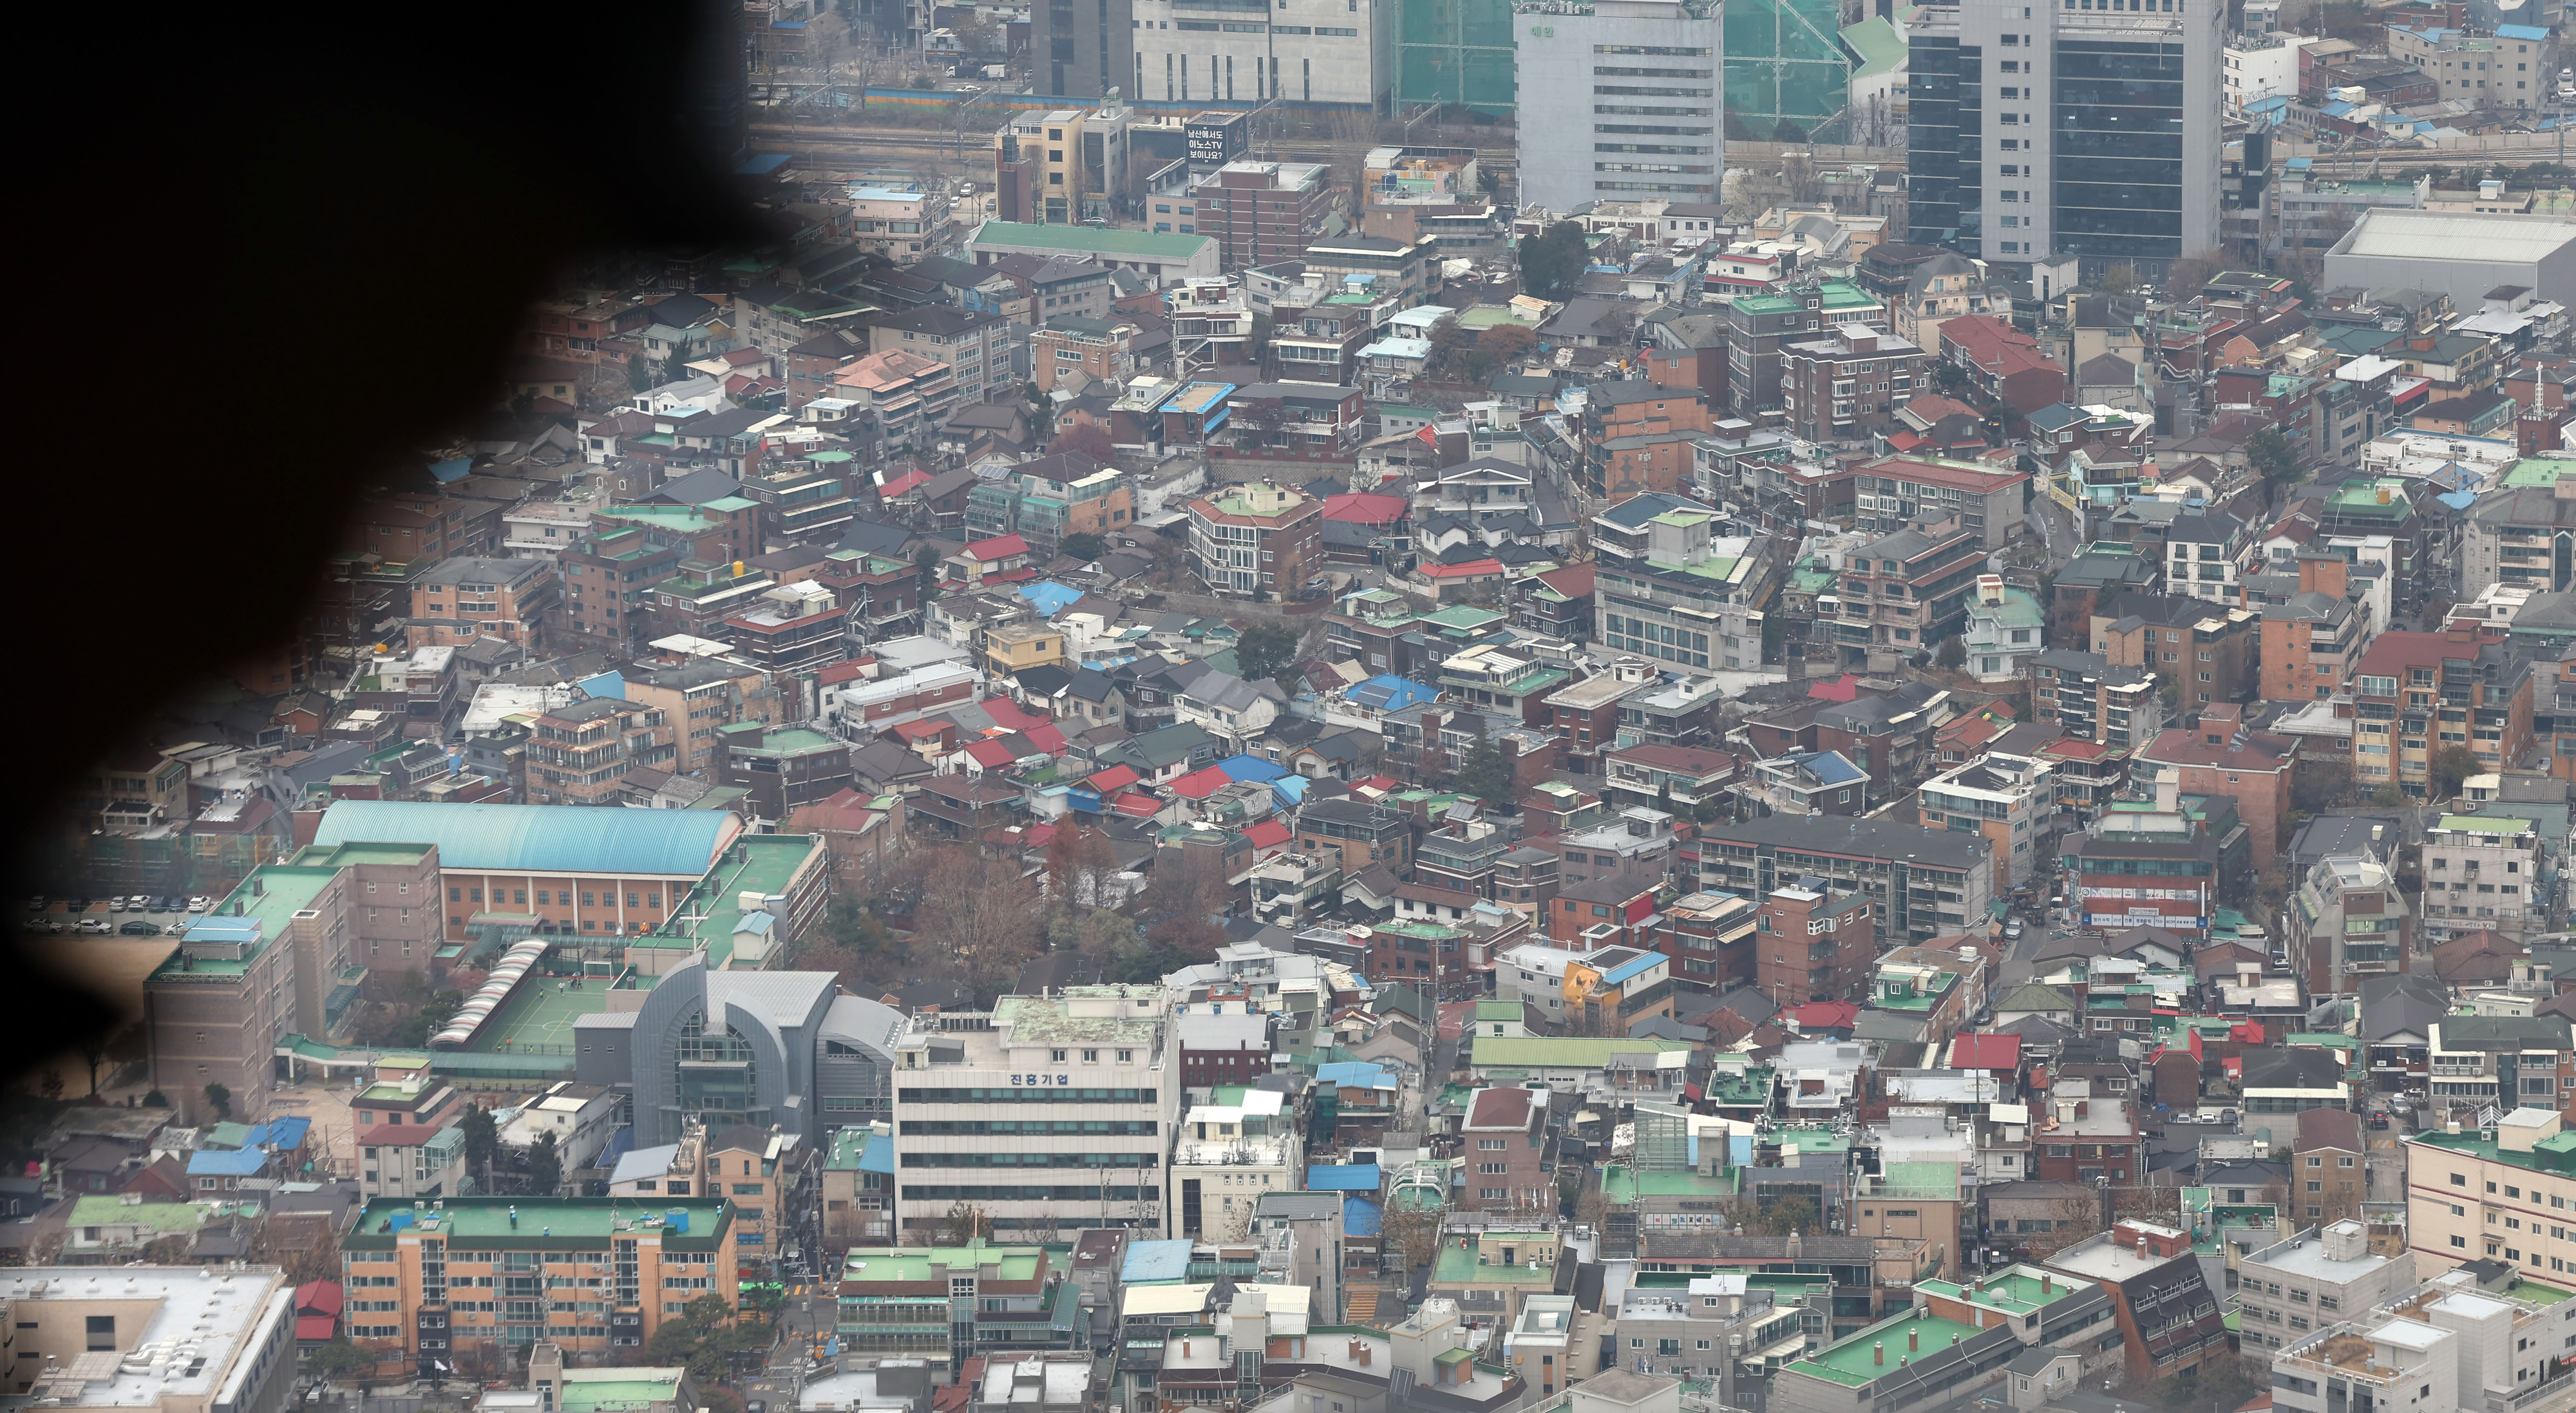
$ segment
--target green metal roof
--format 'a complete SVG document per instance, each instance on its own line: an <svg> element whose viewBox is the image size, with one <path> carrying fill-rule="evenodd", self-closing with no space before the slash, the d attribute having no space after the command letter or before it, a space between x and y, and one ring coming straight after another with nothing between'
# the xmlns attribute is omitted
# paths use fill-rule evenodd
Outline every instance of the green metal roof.
<svg viewBox="0 0 2576 1413"><path fill-rule="evenodd" d="M1862 59L1850 76L1854 81L1891 72L1905 63L1908 56L1907 43L1888 19L1874 17L1842 29L1841 35L1846 44Z"/></svg>

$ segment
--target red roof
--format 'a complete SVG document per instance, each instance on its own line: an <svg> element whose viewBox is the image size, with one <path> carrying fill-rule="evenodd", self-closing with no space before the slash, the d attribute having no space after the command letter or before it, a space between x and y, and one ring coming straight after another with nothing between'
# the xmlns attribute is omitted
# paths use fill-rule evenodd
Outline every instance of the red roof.
<svg viewBox="0 0 2576 1413"><path fill-rule="evenodd" d="M1061 755L1067 750L1068 744L1060 729L1050 724L1046 724L1024 729L1023 736L1039 750L1050 756Z"/></svg>
<svg viewBox="0 0 2576 1413"><path fill-rule="evenodd" d="M1160 801L1133 791L1118 794L1110 803L1119 814L1140 818L1149 817L1159 812L1162 806Z"/></svg>
<svg viewBox="0 0 2576 1413"><path fill-rule="evenodd" d="M1854 701L1858 695L1859 679L1855 673L1812 683L1807 696L1813 698L1844 702Z"/></svg>
<svg viewBox="0 0 2576 1413"><path fill-rule="evenodd" d="M1265 819L1244 830L1243 837L1258 850L1286 844L1293 836L1286 826L1276 819Z"/></svg>
<svg viewBox="0 0 2576 1413"><path fill-rule="evenodd" d="M1042 849L1048 846L1058 829L1052 824L1037 824L1024 831L1025 842L1030 848Z"/></svg>
<svg viewBox="0 0 2576 1413"><path fill-rule="evenodd" d="M1188 773L1171 782L1169 789L1175 794L1185 799L1204 800L1232 782L1230 777L1218 766L1211 766Z"/></svg>
<svg viewBox="0 0 2576 1413"><path fill-rule="evenodd" d="M987 698L978 703L992 719L995 725L1006 730L1026 732L1050 723L1050 718L1031 714L1007 698Z"/></svg>
<svg viewBox="0 0 2576 1413"><path fill-rule="evenodd" d="M1955 1069L2010 1071L2018 1069L2022 1037L2015 1034L1972 1034L1959 1035L1953 1045L1950 1065Z"/></svg>
<svg viewBox="0 0 2576 1413"><path fill-rule="evenodd" d="M1089 777L1085 783L1094 790L1106 794L1117 791L1137 783L1140 777L1132 767L1122 764L1099 772Z"/></svg>
<svg viewBox="0 0 2576 1413"><path fill-rule="evenodd" d="M1796 1022L1801 1029L1809 1031L1821 1030L1848 1029L1856 1023L1859 1008L1855 1004L1847 1002L1812 1002L1803 1006L1792 1008L1786 1012L1787 1018Z"/></svg>
<svg viewBox="0 0 2576 1413"><path fill-rule="evenodd" d="M965 747L965 754L989 770L1010 765L1016 758L1010 749L1000 741L987 739L975 742Z"/></svg>
<svg viewBox="0 0 2576 1413"><path fill-rule="evenodd" d="M1035 578L1038 571L1025 567L994 573L989 573L983 576L983 583L990 585L1014 583Z"/></svg>
<svg viewBox="0 0 2576 1413"><path fill-rule="evenodd" d="M299 1314L296 1319L295 1338L300 1341L328 1342L335 1336L337 1322L336 1317L331 1315L307 1315Z"/></svg>
<svg viewBox="0 0 2576 1413"><path fill-rule="evenodd" d="M917 469L912 469L893 480L879 486L880 495L886 497L900 496L928 483L932 479L927 473Z"/></svg>
<svg viewBox="0 0 2576 1413"><path fill-rule="evenodd" d="M325 1280L310 1283L297 1287L296 1303L298 1311L327 1315L336 1315L343 1309L344 1291L339 1283Z"/></svg>
<svg viewBox="0 0 2576 1413"><path fill-rule="evenodd" d="M1428 564L1418 566L1418 572L1433 579L1499 573L1503 570L1498 560L1485 558L1454 565Z"/></svg>
<svg viewBox="0 0 2576 1413"><path fill-rule="evenodd" d="M1335 521L1381 526L1391 525L1403 519L1408 511L1407 500L1399 496L1371 493L1349 493L1325 497L1323 517Z"/></svg>
<svg viewBox="0 0 2576 1413"><path fill-rule="evenodd" d="M1890 447L1897 452L1910 452L1924 445L1929 439L1923 434L1910 431L1899 431L1888 435L1887 440Z"/></svg>
<svg viewBox="0 0 2576 1413"><path fill-rule="evenodd" d="M866 669L874 665L874 659L862 660L847 660L826 665L819 674L820 685L828 686L861 679L866 676Z"/></svg>
<svg viewBox="0 0 2576 1413"><path fill-rule="evenodd" d="M966 548L966 553L977 560L986 562L1030 553L1029 548L1023 539L1016 533L984 541L971 543Z"/></svg>
<svg viewBox="0 0 2576 1413"><path fill-rule="evenodd" d="M1466 1129L1527 1129L1531 1110L1531 1091L1521 1087L1496 1087L1478 1091L1472 1098L1469 1112L1462 1127Z"/></svg>
<svg viewBox="0 0 2576 1413"><path fill-rule="evenodd" d="M910 740L921 740L934 739L954 728L954 723L944 720L917 720L898 724L887 729L892 733Z"/></svg>
<svg viewBox="0 0 2576 1413"><path fill-rule="evenodd" d="M1558 568L1536 576L1544 584L1569 598L1578 598L1595 592L1596 566L1591 561Z"/></svg>

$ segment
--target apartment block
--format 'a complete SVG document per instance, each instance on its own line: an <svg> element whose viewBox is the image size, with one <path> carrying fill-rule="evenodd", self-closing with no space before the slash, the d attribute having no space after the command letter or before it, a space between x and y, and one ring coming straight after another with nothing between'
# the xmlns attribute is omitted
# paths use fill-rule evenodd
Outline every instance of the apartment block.
<svg viewBox="0 0 2576 1413"><path fill-rule="evenodd" d="M352 1334L363 1349L427 1369L469 1349L493 1354L542 1339L575 1356L638 1358L651 1337L692 1299L713 1295L732 1308L738 1299L734 1206L729 1200L669 1199L654 1201L649 1212L608 1199L449 1197L425 1210L398 1198L369 1201L340 1245L350 1311L378 1312L380 1319L350 1314Z"/></svg>
<svg viewBox="0 0 2576 1413"><path fill-rule="evenodd" d="M2048 869L2047 838L2058 810L2052 763L2036 757L1988 753L1975 761L1926 781L1917 793L1918 821L1927 827L1982 833L1993 850L1996 894L2007 893Z"/></svg>
<svg viewBox="0 0 2576 1413"><path fill-rule="evenodd" d="M1826 880L1832 892L1857 892L1875 905L1872 929L1892 941L1919 942L1964 931L1970 919L1989 916L1993 900L1991 847L1981 835L1947 830L1928 834L1916 825L1830 818L1808 819L1777 816L1745 824L1718 822L1696 827L1701 845L1699 887L1708 891L1761 897L1810 875Z"/></svg>
<svg viewBox="0 0 2576 1413"><path fill-rule="evenodd" d="M2123 594L2096 609L2089 627L2089 647L2112 664L2150 669L2178 692L2185 712L2214 703L2238 703L2252 699L2259 679L2260 616L2251 610L2218 605L2183 594Z"/></svg>
<svg viewBox="0 0 2576 1413"><path fill-rule="evenodd" d="M2426 832L2422 848L2424 929L2434 944L2469 932L2493 931L2519 941L2548 929L2548 890L2540 878L2542 851L2538 827L2530 820L2508 816L2449 814Z"/></svg>
<svg viewBox="0 0 2576 1413"><path fill-rule="evenodd" d="M603 696L546 711L535 719L528 757L527 799L535 805L600 805L621 796L627 771L640 767L667 769L677 752L675 729L660 708Z"/></svg>
<svg viewBox="0 0 2576 1413"><path fill-rule="evenodd" d="M1871 900L1857 893L1835 891L1803 881L1769 890L1758 907L1754 938L1756 987L1789 1003L1852 998L1866 983L1875 953L1876 931Z"/></svg>
<svg viewBox="0 0 2576 1413"><path fill-rule="evenodd" d="M1322 501L1264 481L1229 487L1222 495L1191 500L1187 505L1190 555L1202 579L1219 591L1284 600L1294 597L1303 587L1309 574L1322 566Z"/></svg>
<svg viewBox="0 0 2576 1413"><path fill-rule="evenodd" d="M560 595L551 564L541 559L451 558L437 564L412 582L406 640L410 648L463 645L479 637L496 637L522 647L533 646Z"/></svg>
<svg viewBox="0 0 2576 1413"><path fill-rule="evenodd" d="M1919 389L1929 389L1932 358L1907 340L1853 325L1834 328L1821 337L1786 343L1782 349L1781 392L1790 430L1805 441L1858 446L1901 427L1896 414Z"/></svg>
<svg viewBox="0 0 2576 1413"><path fill-rule="evenodd" d="M2304 1343L2312 1332L2365 1315L2415 1284L2413 1253L2375 1254L2368 1248L2367 1229L2359 1220L2345 1219L2320 1228L2292 1228L2293 1235L2245 1255L2227 1277L2237 1299L2245 1351Z"/></svg>
<svg viewBox="0 0 2576 1413"><path fill-rule="evenodd" d="M2359 978L2409 971L2412 932L2407 906L2394 874L2386 866L2366 857L2338 855L2321 859L2310 869L2283 912L2282 921L2290 964L2314 995L2349 991Z"/></svg>
<svg viewBox="0 0 2576 1413"><path fill-rule="evenodd" d="M1987 558L1983 542L1955 512L1923 520L1853 550L1831 594L1818 594L1816 634L1825 635L1840 649L1845 666L1863 667L1909 656L1960 632Z"/></svg>

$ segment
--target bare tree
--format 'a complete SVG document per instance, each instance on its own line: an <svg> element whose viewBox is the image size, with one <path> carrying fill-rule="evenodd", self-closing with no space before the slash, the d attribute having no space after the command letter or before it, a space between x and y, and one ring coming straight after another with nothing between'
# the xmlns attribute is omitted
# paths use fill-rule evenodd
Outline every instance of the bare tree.
<svg viewBox="0 0 2576 1413"><path fill-rule="evenodd" d="M914 914L916 955L931 960L984 999L1008 982L1034 953L1044 933L1047 911L1044 895L1035 882L1022 875L1016 860L986 854L972 845L951 845L912 856L919 881Z"/></svg>

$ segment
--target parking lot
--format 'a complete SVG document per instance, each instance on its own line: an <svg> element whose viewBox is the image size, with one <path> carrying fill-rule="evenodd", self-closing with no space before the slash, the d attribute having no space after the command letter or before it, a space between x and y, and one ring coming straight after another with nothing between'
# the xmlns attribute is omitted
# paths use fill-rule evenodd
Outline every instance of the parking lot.
<svg viewBox="0 0 2576 1413"><path fill-rule="evenodd" d="M124 897L30 899L21 930L38 933L143 936L176 936L182 934L191 915L201 915L214 904L211 898L136 895Z"/></svg>

